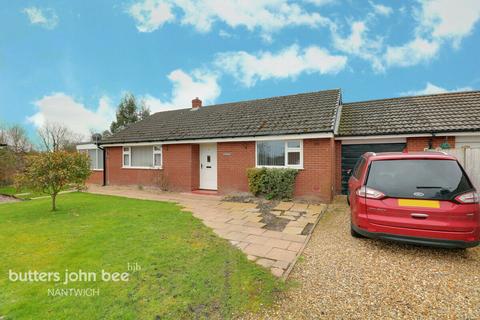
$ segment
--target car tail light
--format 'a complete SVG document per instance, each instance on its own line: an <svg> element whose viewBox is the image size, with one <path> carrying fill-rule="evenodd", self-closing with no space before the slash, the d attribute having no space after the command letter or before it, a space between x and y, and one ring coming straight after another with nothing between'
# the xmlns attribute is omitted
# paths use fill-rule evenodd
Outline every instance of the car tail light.
<svg viewBox="0 0 480 320"><path fill-rule="evenodd" d="M381 199L385 197L386 195L383 193L374 189L364 186L363 186L358 189L357 188L356 194L359 196L374 199Z"/></svg>
<svg viewBox="0 0 480 320"><path fill-rule="evenodd" d="M474 192L467 192L456 197L455 200L461 203L469 204L472 203L479 203L480 198L478 193Z"/></svg>

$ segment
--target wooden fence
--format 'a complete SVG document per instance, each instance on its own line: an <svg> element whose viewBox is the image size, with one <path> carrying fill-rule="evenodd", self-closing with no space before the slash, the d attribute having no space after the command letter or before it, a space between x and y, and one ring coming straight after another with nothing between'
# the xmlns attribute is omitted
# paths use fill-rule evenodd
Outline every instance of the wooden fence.
<svg viewBox="0 0 480 320"><path fill-rule="evenodd" d="M479 191L480 189L480 148L460 148L456 149L450 149L440 150L454 156L458 159L462 166L465 170L470 178L472 182Z"/></svg>

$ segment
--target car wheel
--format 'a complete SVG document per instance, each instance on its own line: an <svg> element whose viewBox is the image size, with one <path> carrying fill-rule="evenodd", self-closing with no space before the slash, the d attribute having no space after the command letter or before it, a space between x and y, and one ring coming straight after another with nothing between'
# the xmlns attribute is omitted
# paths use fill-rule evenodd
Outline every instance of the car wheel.
<svg viewBox="0 0 480 320"><path fill-rule="evenodd" d="M353 229L353 226L351 226L351 236L355 238L364 238L364 236L357 232Z"/></svg>

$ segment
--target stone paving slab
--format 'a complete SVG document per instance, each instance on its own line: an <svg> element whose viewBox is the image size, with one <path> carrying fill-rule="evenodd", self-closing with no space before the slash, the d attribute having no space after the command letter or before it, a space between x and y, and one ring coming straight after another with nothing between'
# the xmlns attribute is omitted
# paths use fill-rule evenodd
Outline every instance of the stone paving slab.
<svg viewBox="0 0 480 320"><path fill-rule="evenodd" d="M274 231L265 229L260 210L255 203L224 202L220 196L183 193L162 192L158 190L139 190L134 187L121 187L111 186L103 187L90 185L87 192L100 194L113 195L139 199L162 201L172 201L181 205L185 211L191 212L196 217L202 220L205 225L211 228L219 236L226 239L233 245L241 250L246 254L248 259L269 269L276 276L281 277L297 257L307 239L307 235L301 235L304 228L308 223L315 223L325 206L291 202L281 202L270 212L284 219L290 220L286 228L282 231Z"/></svg>

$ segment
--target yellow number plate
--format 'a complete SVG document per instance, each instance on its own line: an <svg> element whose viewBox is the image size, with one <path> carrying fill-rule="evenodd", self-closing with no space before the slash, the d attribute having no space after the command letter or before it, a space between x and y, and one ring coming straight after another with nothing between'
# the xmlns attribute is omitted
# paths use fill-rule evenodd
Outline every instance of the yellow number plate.
<svg viewBox="0 0 480 320"><path fill-rule="evenodd" d="M436 200L426 200L406 199L398 199L398 204L399 206L412 207L417 207L436 208L440 208L440 202Z"/></svg>

